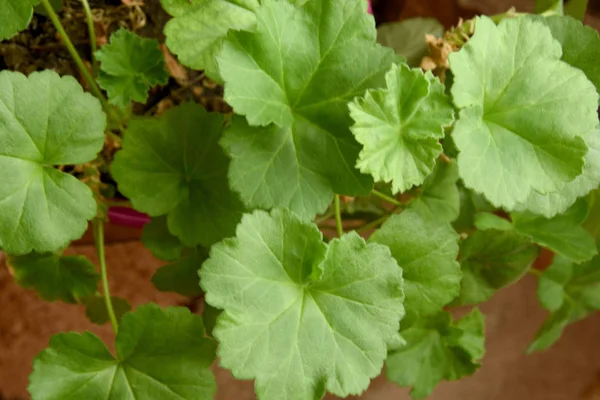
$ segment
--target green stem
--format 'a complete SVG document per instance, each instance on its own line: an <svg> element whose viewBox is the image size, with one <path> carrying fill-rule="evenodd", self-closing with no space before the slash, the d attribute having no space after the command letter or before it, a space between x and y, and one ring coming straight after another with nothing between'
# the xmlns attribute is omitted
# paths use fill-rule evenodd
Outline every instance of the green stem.
<svg viewBox="0 0 600 400"><path fill-rule="evenodd" d="M98 68L97 61L95 55L97 50L96 35L92 12L88 0L81 0L83 5L87 23L90 43L91 50L92 66L92 71L94 76L98 77Z"/></svg>
<svg viewBox="0 0 600 400"><path fill-rule="evenodd" d="M376 190L372 190L372 194L380 198L385 201L395 205L398 206L402 207L403 205L402 203L395 199L380 192Z"/></svg>
<svg viewBox="0 0 600 400"><path fill-rule="evenodd" d="M362 233L368 231L377 227L382 224L390 218L391 216L404 209L404 205L400 205L391 211L390 213L380 217L360 227L355 230L357 233Z"/></svg>
<svg viewBox="0 0 600 400"><path fill-rule="evenodd" d="M334 203L335 215L337 232L339 237L342 237L344 233L343 228L341 215L340 202L340 195L336 194L334 199Z"/></svg>
<svg viewBox="0 0 600 400"><path fill-rule="evenodd" d="M94 79L84 64L82 60L69 37L63 27L56 13L49 2L49 0L41 0L41 2L44 6L54 26L60 35L65 46L75 62L77 67L80 71L90 87L91 92L98 98L106 112L108 114L116 121L122 120L116 115L114 109L109 104L107 100L97 85Z"/></svg>
<svg viewBox="0 0 600 400"><path fill-rule="evenodd" d="M107 269L105 257L104 238L104 223L100 218L95 218L92 223L93 227L94 239L98 255L101 271L101 276L103 289L103 293L108 315L115 335L118 331L118 324L113 307L111 297L108 281Z"/></svg>

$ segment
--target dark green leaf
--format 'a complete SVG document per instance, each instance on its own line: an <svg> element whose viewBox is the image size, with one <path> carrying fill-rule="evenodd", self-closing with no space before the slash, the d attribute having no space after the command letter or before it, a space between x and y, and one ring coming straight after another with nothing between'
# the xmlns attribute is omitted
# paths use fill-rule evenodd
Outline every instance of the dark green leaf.
<svg viewBox="0 0 600 400"><path fill-rule="evenodd" d="M85 311L86 317L94 324L102 325L110 321L104 297L100 295L94 295L84 299ZM117 321L120 321L123 315L131 310L131 307L127 300L112 296L111 300Z"/></svg>
<svg viewBox="0 0 600 400"><path fill-rule="evenodd" d="M184 246L178 238L172 234L170 232L167 225L167 218L163 216L153 218L149 223L144 226L143 233L141 239L143 244L149 249L156 258L167 261L173 261L181 257Z"/></svg>

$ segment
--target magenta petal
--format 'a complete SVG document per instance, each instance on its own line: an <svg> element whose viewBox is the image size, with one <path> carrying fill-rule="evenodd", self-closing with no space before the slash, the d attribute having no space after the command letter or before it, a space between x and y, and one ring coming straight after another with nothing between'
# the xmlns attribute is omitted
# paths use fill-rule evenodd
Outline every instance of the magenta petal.
<svg viewBox="0 0 600 400"><path fill-rule="evenodd" d="M110 207L107 214L109 219L111 223L118 225L122 225L137 228L141 228L150 221L150 217L147 215L134 210L130 208L122 207Z"/></svg>
<svg viewBox="0 0 600 400"><path fill-rule="evenodd" d="M372 7L371 0L367 0L368 2L368 13L370 14L374 13L372 11Z"/></svg>

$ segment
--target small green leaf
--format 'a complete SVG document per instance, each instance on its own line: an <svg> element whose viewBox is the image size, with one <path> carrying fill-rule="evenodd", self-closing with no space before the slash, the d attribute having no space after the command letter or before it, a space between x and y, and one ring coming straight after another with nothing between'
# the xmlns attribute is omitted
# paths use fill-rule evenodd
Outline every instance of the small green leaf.
<svg viewBox="0 0 600 400"><path fill-rule="evenodd" d="M560 308L557 312L552 313L544 322L536 334L536 336L532 343L528 346L527 353L530 353L538 351L542 351L550 347L559 339L569 322L571 311L570 305L566 302L564 306Z"/></svg>
<svg viewBox="0 0 600 400"><path fill-rule="evenodd" d="M28 26L33 14L33 7L41 0L0 0L0 40L8 39L14 36L18 32L25 29Z"/></svg>
<svg viewBox="0 0 600 400"><path fill-rule="evenodd" d="M570 0L565 6L565 13L579 20L583 20L585 16L588 6L588 0Z"/></svg>
<svg viewBox="0 0 600 400"><path fill-rule="evenodd" d="M316 225L304 222L287 209L275 209L269 214L261 210L245 215L238 226L236 237L214 245L209 259L200 270L201 282L208 304L223 310L212 333L219 342L220 365L232 370L235 377L247 379L254 378L257 395L262 400L314 399L323 397L325 390L340 396L360 393L368 387L370 379L379 374L387 353L387 344L396 340L403 309L402 273L387 247L373 243L368 244L354 232L325 244Z"/></svg>
<svg viewBox="0 0 600 400"><path fill-rule="evenodd" d="M25 254L35 251L40 253L53 252L65 247L70 241L81 237L88 226L87 221L96 216L96 203L90 189L74 177L55 169L53 165L80 164L94 159L103 146L106 120L99 101L83 90L73 77L62 77L49 70L30 74L28 78L18 72L0 71L0 167L0 171L7 171L0 182L0 248L10 254Z"/></svg>
<svg viewBox="0 0 600 400"><path fill-rule="evenodd" d="M100 325L106 324L109 320L109 317L104 297L100 295L94 295L84 299L85 311L86 316L92 323ZM131 310L131 306L127 300L112 296L111 300L117 321L120 321L123 315Z"/></svg>
<svg viewBox="0 0 600 400"><path fill-rule="evenodd" d="M213 337L213 331L217 323L217 319L221 313L221 310L218 309L205 302L204 304L204 308L202 313L202 317L206 332L209 337Z"/></svg>
<svg viewBox="0 0 600 400"><path fill-rule="evenodd" d="M207 257L204 250L198 250L194 249L188 254L182 257L178 260L168 265L162 267L158 269L152 278L152 282L158 290L168 292L175 292L185 296L196 296L202 294L199 284L198 270Z"/></svg>
<svg viewBox="0 0 600 400"><path fill-rule="evenodd" d="M357 98L349 104L350 114L355 122L351 129L356 139L363 146L356 166L364 173L371 174L376 181L391 182L393 193L403 192L415 185L420 185L433 171L436 160L442 152L442 146L439 142L444 136L444 127L450 125L453 121L454 110L443 84L431 74L424 74L421 70L411 69L405 65L394 65L386 75L386 89L368 90L364 97Z"/></svg>
<svg viewBox="0 0 600 400"><path fill-rule="evenodd" d="M463 274L460 293L453 303L455 305L467 305L480 303L488 299L499 289L515 282L523 276L538 256L539 252L538 248L527 238L514 231L484 230L486 231L477 231L462 242L460 249L460 262Z"/></svg>
<svg viewBox="0 0 600 400"><path fill-rule="evenodd" d="M69 303L76 303L96 292L99 276L96 272L93 264L85 256L62 256L50 253L43 254L31 253L26 255L9 257L8 263L12 268L16 281L25 288L30 288L35 290L41 298L47 301L54 301L59 300Z"/></svg>
<svg viewBox="0 0 600 400"><path fill-rule="evenodd" d="M559 15L564 15L564 8L563 4L564 0L535 0L535 12L539 14L543 13L548 11L553 12Z"/></svg>
<svg viewBox="0 0 600 400"><path fill-rule="evenodd" d="M122 107L129 105L131 101L145 102L150 88L159 84L166 84L169 76L166 70L164 58L156 40L143 38L121 27L121 29L111 35L109 43L96 52L96 57L100 62L100 71L98 82L103 89L107 90L110 103Z"/></svg>
<svg viewBox="0 0 600 400"><path fill-rule="evenodd" d="M555 252L575 262L581 262L589 260L598 253L594 239L581 225L587 216L588 208L587 202L583 200L579 200L568 210L563 214L557 215L556 217L549 219L529 213L522 212L511 214L514 226L521 233L531 238L534 242Z"/></svg>
<svg viewBox="0 0 600 400"><path fill-rule="evenodd" d="M469 189L464 187L460 181L458 185L460 209L458 218L453 222L453 226L457 232L466 232L468 233L474 230L475 226L475 217L478 212L488 212L490 213L496 211L496 208L489 203L483 196Z"/></svg>
<svg viewBox="0 0 600 400"><path fill-rule="evenodd" d="M449 223L444 223L429 214L423 214L409 209L398 215L393 215L371 237L369 241L385 245L389 247L394 257L403 271L406 315L403 323L409 323L417 319L437 313L459 293L461 276L460 266L456 260L459 252L458 235L452 228Z"/></svg>
<svg viewBox="0 0 600 400"><path fill-rule="evenodd" d="M421 195L412 203L410 207L422 213L427 212L441 220L451 222L458 218L460 211L460 193L457 186L458 176L458 168L455 162L448 163L444 162L438 162L434 170L433 174L426 179L421 189Z"/></svg>
<svg viewBox="0 0 600 400"><path fill-rule="evenodd" d="M146 119L132 120L125 135L122 150L116 154L112 167L112 174L118 184L119 190L129 198L136 209L152 216L167 215L168 230L182 241L186 247L194 247L199 244L207 247L225 237L232 235L244 209L236 194L230 191L227 178L229 160L218 146L217 141L223 129L223 114L207 113L199 104L187 103L170 110L157 119Z"/></svg>
<svg viewBox="0 0 600 400"><path fill-rule="evenodd" d="M133 400L137 399L192 400L212 398L217 390L214 377L209 367L215 359L215 342L203 337L204 331L201 319L184 308L174 307L162 309L152 303L124 315L115 342L117 358L113 357L99 338L91 333L63 333L52 336L49 347L41 352L34 361L34 370L30 377L29 391L33 399L56 400Z"/></svg>
<svg viewBox="0 0 600 400"><path fill-rule="evenodd" d="M481 17L476 20L475 34L460 51L449 56L450 64L454 79L452 93L455 105L460 109L460 116L451 135L459 151L458 159L459 173L466 186L484 195L495 206L512 210L526 199L533 190L543 194L561 190L566 182L571 181L582 173L587 147L581 136L591 132L598 124L598 94L583 72L560 60L562 53L560 45L552 36L549 29L541 23L527 18L504 19L497 27L488 17ZM556 84L548 85L549 80Z"/></svg>
<svg viewBox="0 0 600 400"><path fill-rule="evenodd" d="M493 230L506 231L514 229L513 225L510 221L506 219L491 213L485 212L481 212L476 214L475 215L474 223L477 229L482 230Z"/></svg>
<svg viewBox="0 0 600 400"><path fill-rule="evenodd" d="M184 65L194 69L203 69L210 67L214 70L216 66L216 57L222 49L222 44L229 31L236 30L253 30L256 24L256 17L253 11L258 5L258 0L161 0L162 5L166 11L174 17L167 24L164 29L167 45Z"/></svg>
<svg viewBox="0 0 600 400"><path fill-rule="evenodd" d="M382 45L393 48L398 54L406 58L408 65L415 67L420 66L421 59L427 54L428 48L425 36L429 34L440 38L445 32L444 26L437 20L432 18L410 18L397 22L380 24L377 30L377 41Z"/></svg>
<svg viewBox="0 0 600 400"><path fill-rule="evenodd" d="M148 248L156 258L166 261L174 261L181 257L184 246L179 239L170 232L167 225L167 218L164 216L159 216L151 219L149 223L145 225L143 231L141 239L144 246Z"/></svg>
<svg viewBox="0 0 600 400"><path fill-rule="evenodd" d="M386 361L386 374L388 379L402 386L412 386L411 395L413 399L423 399L429 396L435 387L443 380L457 380L465 376L472 375L480 366L479 360L483 357L485 348L484 325L484 316L476 308L470 314L453 323L450 313L442 312L436 315L419 321L405 330L401 330L401 335L406 341L406 345L390 352Z"/></svg>

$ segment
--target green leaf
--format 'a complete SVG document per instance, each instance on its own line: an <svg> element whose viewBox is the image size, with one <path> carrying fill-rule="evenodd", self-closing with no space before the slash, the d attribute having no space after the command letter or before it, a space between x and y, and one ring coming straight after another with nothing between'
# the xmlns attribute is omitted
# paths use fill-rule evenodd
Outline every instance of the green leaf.
<svg viewBox="0 0 600 400"><path fill-rule="evenodd" d="M379 374L387 352L387 343L396 340L403 309L402 272L386 247L375 243L368 244L354 232L325 244L316 225L304 222L287 209L275 209L269 214L261 210L245 215L237 229L237 236L212 246L210 259L200 269L201 284L209 304L223 311L212 334L219 340L219 356L221 365L231 370L237 378L254 380L259 399L320 399L326 390L339 396L359 394L369 386L369 379Z"/></svg>
<svg viewBox="0 0 600 400"><path fill-rule="evenodd" d="M460 193L457 186L458 176L458 169L456 163L438 162L434 170L433 174L426 179L421 189L421 195L412 203L410 207L422 213L428 212L443 221L452 222L458 218L460 211Z"/></svg>
<svg viewBox="0 0 600 400"><path fill-rule="evenodd" d="M221 314L221 310L218 309L205 302L202 314L202 317L206 332L209 337L211 337L214 335L212 333L217 322L219 315Z"/></svg>
<svg viewBox="0 0 600 400"><path fill-rule="evenodd" d="M417 69L411 69L404 65L394 65L386 75L387 85L385 89L368 90L364 97L357 98L349 104L350 114L355 122L351 129L357 141L363 145L357 165L361 172L371 174L376 181L392 182L392 193L404 192L415 185L420 185L433 171L436 160L442 152L442 146L439 141L444 135L444 127L450 125L453 121L454 110L450 100L446 95L444 85L436 78Z"/></svg>
<svg viewBox="0 0 600 400"><path fill-rule="evenodd" d="M223 40L231 30L253 30L256 24L256 17L253 11L258 5L258 0L161 0L162 5L166 11L174 17L167 24L164 29L167 47L177 55L180 62L193 69L204 69L208 67L214 68L216 62L215 58L222 49Z"/></svg>
<svg viewBox="0 0 600 400"><path fill-rule="evenodd" d="M98 82L103 89L107 90L110 103L122 107L129 105L131 101L145 102L150 88L159 84L166 84L169 77L165 67L164 58L156 40L143 38L122 27L121 29L111 35L109 43L96 52L96 57L100 63L100 71Z"/></svg>
<svg viewBox="0 0 600 400"><path fill-rule="evenodd" d="M477 304L487 300L499 289L512 284L521 278L528 270L539 254L538 248L527 238L514 231L483 230L485 231L477 231L461 243L459 260L461 265L463 274L460 293L452 305L464 305Z"/></svg>
<svg viewBox="0 0 600 400"><path fill-rule="evenodd" d="M349 130L351 123L347 103L370 88L383 86L385 74L395 59L395 53L376 44L376 33L372 17L366 13L367 2L351 0L314 0L299 6L286 1L264 0L256 12L258 22L255 32L231 32L218 59L220 72L225 82L225 98L237 114L246 115L249 125L236 118L221 143L233 160L229 177L233 188L238 191L248 207L272 208L279 206L290 208L308 220L325 211L335 192L348 195L368 194L372 188L372 180L354 168L360 148Z"/></svg>
<svg viewBox="0 0 600 400"><path fill-rule="evenodd" d="M8 39L14 36L19 31L23 30L28 26L33 14L33 6L37 4L41 0L0 0L0 40Z"/></svg>
<svg viewBox="0 0 600 400"><path fill-rule="evenodd" d="M50 4L54 11L58 12L62 11L63 7L63 0L49 0L49 4ZM34 8L34 12L41 15L48 17L48 14L43 4L37 4ZM35 2L37 3L40 1L38 0Z"/></svg>
<svg viewBox="0 0 600 400"><path fill-rule="evenodd" d="M390 353L386 362L386 374L388 379L402 386L412 386L411 395L414 399L422 399L428 397L436 386L443 380L457 380L465 376L471 375L480 367L479 360L484 356L484 316L475 308L470 314L453 323L450 313L442 312L436 315L419 321L407 329L401 331L402 336L406 341L406 345Z"/></svg>
<svg viewBox="0 0 600 400"><path fill-rule="evenodd" d="M84 299L86 317L94 324L102 325L109 322L109 318L104 297L100 295L94 295ZM112 296L111 300L117 321L120 321L123 315L131 310L131 306L127 300L117 297Z"/></svg>
<svg viewBox="0 0 600 400"><path fill-rule="evenodd" d="M552 36L548 28L540 23L527 18L505 19L497 26L487 17L477 18L474 36L461 51L450 55L450 64L454 77L452 92L455 104L460 110L460 116L453 131L453 139L460 152L458 156L459 173L466 186L485 195L493 205L511 210L524 201L532 191L547 193L562 189L563 185L581 174L587 148L581 136L591 132L598 124L598 94L583 72L559 60L562 54L560 45Z"/></svg>
<svg viewBox="0 0 600 400"><path fill-rule="evenodd" d="M480 212L475 215L474 223L477 229L482 230L493 230L506 231L514 229L513 225L510 221L506 219L491 213L485 212Z"/></svg>
<svg viewBox="0 0 600 400"><path fill-rule="evenodd" d="M530 237L534 242L555 252L575 262L580 262L588 260L597 254L597 249L594 239L581 225L587 216L588 208L587 201L580 200L564 213L550 219L524 212L512 213L511 216L513 224L518 231L523 234Z"/></svg>
<svg viewBox="0 0 600 400"><path fill-rule="evenodd" d="M144 246L148 248L156 258L167 261L174 261L181 257L184 246L179 239L170 232L167 225L167 218L163 216L152 218L150 222L144 226L141 239Z"/></svg>
<svg viewBox="0 0 600 400"><path fill-rule="evenodd" d="M43 300L50 301L62 300L67 303L76 303L96 292L99 276L96 272L93 264L85 256L62 256L50 253L43 254L31 253L26 255L9 257L8 263L12 268L17 283L25 288L34 289Z"/></svg>
<svg viewBox="0 0 600 400"><path fill-rule="evenodd" d="M202 294L199 284L198 270L207 257L206 251L202 250L193 249L189 253L178 260L168 265L162 267L157 270L152 278L152 282L158 290L168 292L175 292L185 296L196 296Z"/></svg>
<svg viewBox="0 0 600 400"><path fill-rule="evenodd" d="M524 203L517 205L516 210L521 211L529 211L535 214L541 214L547 218L551 218L564 212L575 203L578 198L583 196L600 186L600 128L597 128L583 137L589 150L585 157L585 163L582 174L577 177L572 181L565 183L560 191L546 194L542 194L532 191Z"/></svg>
<svg viewBox="0 0 600 400"><path fill-rule="evenodd" d="M444 26L437 20L433 18L410 18L398 22L386 23L379 25L377 32L377 41L382 45L393 48L396 53L406 58L408 65L415 67L420 66L421 59L428 53L428 48L425 36L429 34L440 38L445 32Z"/></svg>
<svg viewBox="0 0 600 400"><path fill-rule="evenodd" d="M403 323L409 323L417 319L437 313L459 293L461 276L460 266L456 260L459 252L458 241L459 237L449 224L441 222L436 218L428 214L423 214L409 209L398 215L393 215L371 237L369 241L388 246L403 272L404 284L406 316Z"/></svg>
<svg viewBox="0 0 600 400"><path fill-rule="evenodd" d="M203 337L204 331L201 319L184 308L176 307L161 309L152 303L124 315L115 342L117 358L113 357L99 338L91 333L62 333L52 336L49 347L41 352L34 361L34 370L30 378L29 391L33 399L58 400L133 400L137 399L192 400L212 398L216 391L216 385L210 367L215 357L215 342Z"/></svg>
<svg viewBox="0 0 600 400"><path fill-rule="evenodd" d="M167 215L168 230L182 241L188 247L194 247L199 244L209 246L215 242L234 233L235 227L240 220L243 207L237 196L228 189L227 174L229 161L218 146L217 141L223 128L223 114L207 113L199 104L187 103L170 110L157 119L141 119L131 121L123 142L123 149L116 154L112 167L112 174L118 184L119 190L129 198L136 209L152 216Z"/></svg>
<svg viewBox="0 0 600 400"><path fill-rule="evenodd" d="M464 232L468 233L475 229L475 217L478 212L493 212L497 209L489 203L483 196L467 188L465 188L461 181L458 184L460 209L458 218L453 222L453 226L457 232Z"/></svg>
<svg viewBox="0 0 600 400"><path fill-rule="evenodd" d="M570 17L560 17L556 16L543 19L542 21L549 27L554 38L561 44L563 51L562 60L584 72L589 80L594 84L600 93L600 65L596 56L600 53L600 36L598 31ZM577 3L572 0L571 3Z"/></svg>
<svg viewBox="0 0 600 400"><path fill-rule="evenodd" d="M0 247L10 254L27 254L33 250L40 253L53 252L65 247L72 240L82 236L88 225L87 221L96 215L96 203L90 189L71 175L60 172L52 165L79 164L92 160L103 146L106 118L97 99L82 90L81 86L71 77L60 77L54 71L33 72L28 78L18 72L0 71L0 171L10 171L0 181Z"/></svg>
<svg viewBox="0 0 600 400"><path fill-rule="evenodd" d="M570 0L565 6L565 13L579 20L583 20L585 16L588 6L588 0Z"/></svg>
<svg viewBox="0 0 600 400"><path fill-rule="evenodd" d="M535 0L535 12L539 14L549 11L549 12L553 12L559 15L564 15L564 8L563 4L564 0Z"/></svg>
<svg viewBox="0 0 600 400"><path fill-rule="evenodd" d="M530 346L528 352L544 350L553 344L561 336L563 329L569 324L581 320L596 311L600 310L600 257L596 256L591 260L582 264L574 264L565 258L557 256L551 266L540 277L537 295L543 307L548 309L551 313L538 332L534 341Z"/></svg>

